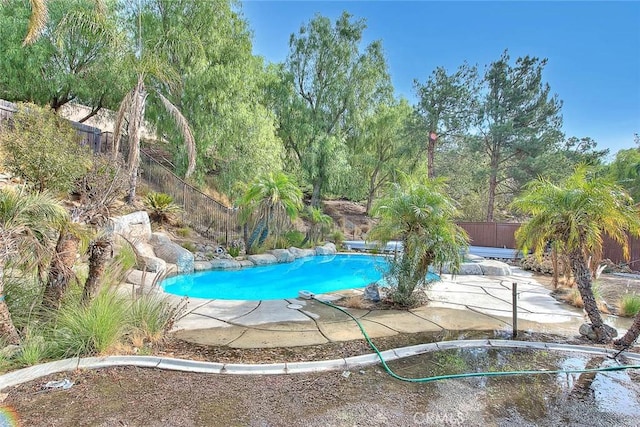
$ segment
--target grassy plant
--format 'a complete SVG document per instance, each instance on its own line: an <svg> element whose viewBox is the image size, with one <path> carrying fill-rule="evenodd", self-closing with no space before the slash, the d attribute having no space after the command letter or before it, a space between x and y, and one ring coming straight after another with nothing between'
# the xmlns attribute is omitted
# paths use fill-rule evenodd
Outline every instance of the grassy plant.
<svg viewBox="0 0 640 427"><path fill-rule="evenodd" d="M297 230L289 230L284 235L286 242L287 247L301 247L303 242L305 238L305 234Z"/></svg>
<svg viewBox="0 0 640 427"><path fill-rule="evenodd" d="M632 317L636 316L640 310L640 295L634 294L626 294L622 296L618 304L619 313L621 316Z"/></svg>
<svg viewBox="0 0 640 427"><path fill-rule="evenodd" d="M192 242L185 242L181 243L181 245L182 247L193 253L195 253L197 249L196 248L195 244Z"/></svg>
<svg viewBox="0 0 640 427"><path fill-rule="evenodd" d="M155 293L145 293L135 297L131 303L128 315L128 321L134 331L131 336L133 344L137 347L141 347L140 345L136 345L141 337L146 341L153 343L161 341L172 326L176 316L176 309L167 299L160 295Z"/></svg>
<svg viewBox="0 0 640 427"><path fill-rule="evenodd" d="M126 322L128 305L125 298L111 290L104 290L86 306L76 303L70 303L65 305L59 310L53 333L53 340L56 344L53 350L56 357L66 357L74 355L88 355L104 353L121 340L126 331Z"/></svg>
<svg viewBox="0 0 640 427"><path fill-rule="evenodd" d="M564 296L564 300L571 305L579 308L583 308L584 304L580 293L578 289L574 287L575 288L571 288L568 294ZM606 305L603 300L602 291L599 282L592 283L592 291L596 302L600 311L604 313L608 313L609 311Z"/></svg>
<svg viewBox="0 0 640 427"><path fill-rule="evenodd" d="M177 229L176 230L176 234L180 237L184 238L188 238L192 233L190 228L188 227L182 227Z"/></svg>
<svg viewBox="0 0 640 427"><path fill-rule="evenodd" d="M145 207L148 209L151 220L161 224L170 222L175 219L177 213L181 212L181 208L173 202L173 198L169 195L164 193L149 192L144 200Z"/></svg>
<svg viewBox="0 0 640 427"><path fill-rule="evenodd" d="M344 234L341 230L337 229L331 233L331 239L337 247L341 247L343 244L345 238Z"/></svg>
<svg viewBox="0 0 640 427"><path fill-rule="evenodd" d="M14 323L19 330L28 326L42 298L42 289L35 274L30 274L27 272L16 272L15 277L5 270L4 276L6 301Z"/></svg>
<svg viewBox="0 0 640 427"><path fill-rule="evenodd" d="M227 248L227 251L230 256L235 257L239 256L240 252L240 248L237 246L231 246Z"/></svg>
<svg viewBox="0 0 640 427"><path fill-rule="evenodd" d="M125 241L115 255L112 262L119 265L124 272L136 266L137 264L137 257L136 252L132 244L127 241Z"/></svg>
<svg viewBox="0 0 640 427"><path fill-rule="evenodd" d="M48 350L49 346L41 334L32 333L28 333L21 344L19 352L15 356L14 361L22 366L29 366L37 364L44 360L50 355Z"/></svg>

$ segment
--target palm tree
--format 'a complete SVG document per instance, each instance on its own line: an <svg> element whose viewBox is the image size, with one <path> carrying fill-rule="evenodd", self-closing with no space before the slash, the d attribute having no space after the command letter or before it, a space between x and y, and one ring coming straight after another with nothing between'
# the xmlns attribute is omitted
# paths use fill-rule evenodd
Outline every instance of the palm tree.
<svg viewBox="0 0 640 427"><path fill-rule="evenodd" d="M325 233L329 231L333 221L332 217L322 212L322 209L310 206L304 211L304 216L311 224L306 236L302 243L303 247L308 242L314 244L324 238Z"/></svg>
<svg viewBox="0 0 640 427"><path fill-rule="evenodd" d="M591 177L586 166L579 166L572 175L559 186L541 178L531 183L527 191L513 203L514 207L527 214L531 215L531 219L520 227L516 233L518 247L525 253L532 249L536 255L540 256L549 242L562 242L562 246L565 251L586 311L599 342L608 342L611 338L605 328L592 289L592 274L589 268L588 260L591 255L599 260L602 250L603 233L622 245L624 256L629 258L629 237L628 232L635 236L640 235L640 219L637 208L624 190L606 178Z"/></svg>
<svg viewBox="0 0 640 427"><path fill-rule="evenodd" d="M145 114L146 105L149 95L155 95L170 115L176 122L177 126L180 131L187 149L188 159L188 165L185 178L189 177L195 170L196 162L196 147L193 135L187 120L181 113L177 107L158 91L153 89L149 93L145 81L154 77L162 84L170 85L179 79L169 68L161 64L157 58L147 56L136 62L137 74L137 82L133 89L127 94L119 106L114 125L114 158L118 156L119 149L125 122L127 122L128 148L127 162L129 175L129 187L127 198L128 203L133 203L135 196L140 157L141 132Z"/></svg>
<svg viewBox="0 0 640 427"><path fill-rule="evenodd" d="M5 300L4 289L6 269L10 266L19 266L24 268L32 264L40 262L46 251L53 246L55 233L67 220L68 216L67 211L51 196L47 193L30 193L23 190L1 189L0 194L0 258L3 262L0 266L0 336L11 344L18 344L20 339L12 320Z"/></svg>
<svg viewBox="0 0 640 427"><path fill-rule="evenodd" d="M250 236L246 238L245 244L248 251L255 246L262 245L269 235L279 236L287 224L296 217L298 212L302 207L302 193L298 186L285 174L281 172L271 172L259 177L251 183L240 201L241 210L240 221L246 224L250 221L253 225L253 230Z"/></svg>
<svg viewBox="0 0 640 427"><path fill-rule="evenodd" d="M387 195L375 203L372 213L380 220L369 233L368 240L377 242L383 246L392 239L401 239L403 246L403 254L395 254L387 278L393 290L391 296L394 302L404 305L412 305L415 287L426 285L429 266L433 265L439 269L445 264L450 263L452 273L458 271L463 258L463 250L468 246L468 237L465 231L452 221L458 211L453 202L443 191L443 181L426 179L422 183L405 176L403 185L397 183L392 185Z"/></svg>

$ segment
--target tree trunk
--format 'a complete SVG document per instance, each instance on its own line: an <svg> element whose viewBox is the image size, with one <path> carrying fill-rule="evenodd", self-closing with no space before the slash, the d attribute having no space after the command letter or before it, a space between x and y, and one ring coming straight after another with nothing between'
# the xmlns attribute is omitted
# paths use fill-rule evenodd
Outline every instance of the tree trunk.
<svg viewBox="0 0 640 427"><path fill-rule="evenodd" d="M429 137L428 141L427 150L427 175L429 179L433 179L435 176L435 171L434 160L435 156L436 140L430 137Z"/></svg>
<svg viewBox="0 0 640 427"><path fill-rule="evenodd" d="M377 167L376 167L373 172L371 178L370 176L368 195L366 207L366 213L369 214L371 213L371 209L374 197L375 197L376 189L376 180L379 172L379 168Z"/></svg>
<svg viewBox="0 0 640 427"><path fill-rule="evenodd" d="M320 206L321 186L322 186L320 177L313 181L313 188L311 202L311 206L317 208L321 207Z"/></svg>
<svg viewBox="0 0 640 427"><path fill-rule="evenodd" d="M584 305L584 309L588 315L592 328L596 335L596 341L602 343L610 342L611 338L607 333L592 290L592 274L585 260L581 250L577 249L570 252L569 257L576 282Z"/></svg>
<svg viewBox="0 0 640 427"><path fill-rule="evenodd" d="M488 205L487 210L487 222L493 222L494 218L495 196L497 188L497 161L495 167L493 158L491 164L492 162L489 181Z"/></svg>
<svg viewBox="0 0 640 427"><path fill-rule="evenodd" d="M136 194L138 167L136 167L130 172L129 179L129 188L125 199L128 204L133 204L135 200Z"/></svg>
<svg viewBox="0 0 640 427"><path fill-rule="evenodd" d="M61 302L65 294L72 276L72 268L78 253L80 238L76 236L67 230L63 230L60 234L56 247L55 253L51 262L48 278L43 297L43 307L54 310L59 308Z"/></svg>
<svg viewBox="0 0 640 427"><path fill-rule="evenodd" d="M636 316L633 323L626 333L623 337L619 339L614 341L614 345L625 347L625 348L630 347L640 334L640 311Z"/></svg>
<svg viewBox="0 0 640 427"><path fill-rule="evenodd" d="M104 275L106 265L111 256L112 251L111 244L111 240L107 238L102 239L91 242L89 249L89 273L84 288L82 299L82 303L87 304L92 300L99 291L100 283Z"/></svg>
<svg viewBox="0 0 640 427"><path fill-rule="evenodd" d="M5 300L4 289L4 280L2 267L0 267L0 337L8 344L18 345L20 342L20 338L13 322L7 305Z"/></svg>

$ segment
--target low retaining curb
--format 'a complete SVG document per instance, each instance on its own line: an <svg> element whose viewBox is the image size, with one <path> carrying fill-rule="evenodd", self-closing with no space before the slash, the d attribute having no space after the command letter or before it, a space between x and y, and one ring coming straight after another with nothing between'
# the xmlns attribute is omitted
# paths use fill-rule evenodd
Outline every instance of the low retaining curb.
<svg viewBox="0 0 640 427"><path fill-rule="evenodd" d="M240 364L207 362L151 356L115 356L76 358L71 358L23 368L0 376L0 390L40 378L52 374L80 369L95 369L111 367L130 366L212 374L259 375L310 373L338 370L347 370L379 363L379 359L376 353L358 356L322 361L273 363L269 364ZM550 350L612 356L619 353L612 349L597 347L551 343L486 339L488 340L465 340L447 341L417 345L385 351L381 353L386 362L426 353L443 350L466 348L524 348L542 350ZM619 354L640 363L640 354L625 352Z"/></svg>

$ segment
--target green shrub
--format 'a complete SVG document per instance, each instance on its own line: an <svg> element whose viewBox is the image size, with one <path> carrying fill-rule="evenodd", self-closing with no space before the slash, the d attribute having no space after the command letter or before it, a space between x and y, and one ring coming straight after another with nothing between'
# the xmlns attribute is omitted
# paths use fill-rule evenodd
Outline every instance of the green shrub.
<svg viewBox="0 0 640 427"><path fill-rule="evenodd" d="M196 252L196 247L194 243L192 242L184 242L180 244L182 245L181 246L191 252L194 253Z"/></svg>
<svg viewBox="0 0 640 427"><path fill-rule="evenodd" d="M236 246L231 246L227 248L227 251L229 255L235 258L235 257L239 256L240 252L240 247Z"/></svg>
<svg viewBox="0 0 640 427"><path fill-rule="evenodd" d="M305 238L305 234L297 230L291 230L284 233L284 238L286 242L286 247L298 247L298 248L302 247Z"/></svg>
<svg viewBox="0 0 640 427"><path fill-rule="evenodd" d="M132 329L132 334L141 336L152 343L160 341L171 328L178 313L178 309L173 306L166 298L161 295L153 293L147 293L135 297L131 303L128 315L128 321Z"/></svg>
<svg viewBox="0 0 640 427"><path fill-rule="evenodd" d="M181 212L181 208L173 202L173 198L169 195L164 193L151 192L146 195L144 201L145 207L148 209L151 220L161 224L170 222L174 220L177 213Z"/></svg>
<svg viewBox="0 0 640 427"><path fill-rule="evenodd" d="M47 107L40 107L34 104L18 104L18 109L12 120L12 126L7 126L0 134L0 149L4 150L3 155L5 165L12 173L25 179L29 185L40 191L47 189L62 191L67 191L71 190L76 180L85 174L92 165L92 154L88 148L79 144L78 135L69 122L56 115L54 111Z"/></svg>
<svg viewBox="0 0 640 427"><path fill-rule="evenodd" d="M618 304L619 312L620 316L632 317L636 316L640 310L640 296L634 293L632 294L626 294L622 296Z"/></svg>
<svg viewBox="0 0 640 427"><path fill-rule="evenodd" d="M331 235L331 239L338 248L342 246L345 238L344 234L341 230L337 229L333 231Z"/></svg>
<svg viewBox="0 0 640 427"><path fill-rule="evenodd" d="M126 322L129 305L124 297L118 294L113 290L106 290L101 292L86 306L76 302L66 304L59 310L52 335L54 357L62 357L101 354L120 342L126 332Z"/></svg>
<svg viewBox="0 0 640 427"><path fill-rule="evenodd" d="M191 229L187 227L181 227L183 228L178 228L176 231L176 233L179 237L186 238L190 236L191 234Z"/></svg>

